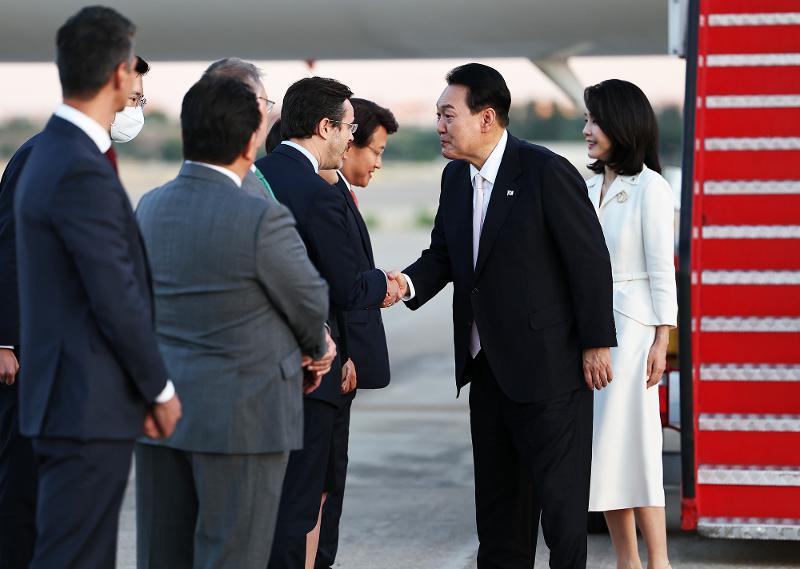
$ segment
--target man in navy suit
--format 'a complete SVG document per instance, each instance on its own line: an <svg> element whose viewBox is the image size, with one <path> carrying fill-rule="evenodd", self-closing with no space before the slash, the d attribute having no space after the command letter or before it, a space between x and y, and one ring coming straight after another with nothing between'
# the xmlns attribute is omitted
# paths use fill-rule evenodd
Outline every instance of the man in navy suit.
<svg viewBox="0 0 800 569"><path fill-rule="evenodd" d="M20 435L18 415L18 385L15 381L21 347L19 341L19 311L13 202L21 172L38 138L38 133L23 144L11 158L0 181L0 266L3 270L0 274L0 567L7 569L26 569L32 557L35 537L35 519L37 482L36 460L29 439ZM143 107L143 77L149 70L149 64L137 55L134 81L131 88L127 106L132 108ZM129 135L125 141L133 139Z"/></svg>
<svg viewBox="0 0 800 569"><path fill-rule="evenodd" d="M389 135L397 132L398 124L391 111L365 99L351 98L355 121L359 126L344 157L336 186L348 205L348 225L357 257L359 270L366 271L376 268L368 229L360 212L352 186L364 188L368 186L375 170L382 167L382 157ZM352 378L361 389L374 389L386 387L390 379L388 352L382 318L378 307L364 310L352 310L345 313L348 347L353 367ZM324 502L320 526L319 544L314 565L316 569L328 569L334 564L338 546L339 522L342 510L348 461L348 447L351 403L357 391L345 386L341 405L338 409L334 424L334 482Z"/></svg>
<svg viewBox="0 0 800 569"><path fill-rule="evenodd" d="M442 190L429 248L398 277L408 307L416 310L452 281L456 378L458 389L470 382L470 415L474 459L479 569L530 569L534 561L539 510L545 540L550 549L550 568L577 569L586 567L586 538L592 432L592 389L604 388L612 378L609 347L616 345L613 315L611 266L602 231L580 174L565 159L544 148L518 140L507 131L510 94L502 76L490 67L473 63L454 68L447 76L448 85L437 102L438 129L444 158L451 159L442 176Z"/></svg>
<svg viewBox="0 0 800 569"><path fill-rule="evenodd" d="M119 510L128 477L134 440L143 432L155 437L171 435L180 416L180 404L160 355L153 330L153 303L147 261L130 203L116 173L107 120L126 105L134 75L133 24L111 8L97 7L84 8L60 27L56 38L58 70L64 99L35 143L18 183L15 204L22 352L19 408L21 433L31 438L39 467L37 533L32 569L59 567L105 568L114 567Z"/></svg>
<svg viewBox="0 0 800 569"><path fill-rule="evenodd" d="M340 190L324 181L318 174L319 170L339 168L355 129L353 107L349 100L352 93L347 87L331 79L313 77L300 80L288 89L283 101L281 119L283 142L267 156L256 162L279 201L291 210L312 261L329 286L330 296L329 324L342 362L348 362L349 356L345 311L362 310L381 306L387 295L397 296L399 287L380 270L361 266L359 253L353 244L358 237L358 228L351 223L351 212ZM322 495L334 486L334 424L338 408L342 405L342 367L340 363L324 378L319 388L304 399L304 449L291 453L285 479L269 568L302 569L306 555L306 534L314 528L319 517Z"/></svg>

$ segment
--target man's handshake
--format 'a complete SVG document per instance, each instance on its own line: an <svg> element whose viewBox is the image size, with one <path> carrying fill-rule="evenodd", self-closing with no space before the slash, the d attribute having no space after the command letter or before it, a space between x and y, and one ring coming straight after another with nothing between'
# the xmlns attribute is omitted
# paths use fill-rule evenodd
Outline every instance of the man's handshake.
<svg viewBox="0 0 800 569"><path fill-rule="evenodd" d="M404 275L396 270L387 274L387 292L384 301L381 306L385 308L389 307L401 300L408 294L408 284Z"/></svg>

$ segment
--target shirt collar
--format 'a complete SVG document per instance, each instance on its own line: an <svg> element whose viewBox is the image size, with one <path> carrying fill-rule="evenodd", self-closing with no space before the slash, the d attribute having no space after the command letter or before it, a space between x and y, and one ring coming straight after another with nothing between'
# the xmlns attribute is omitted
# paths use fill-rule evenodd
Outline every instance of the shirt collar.
<svg viewBox="0 0 800 569"><path fill-rule="evenodd" d="M337 174L339 175L340 179L342 179L346 185L348 189L348 190L352 191L352 187L348 180L347 179L341 171L342 170L337 170Z"/></svg>
<svg viewBox="0 0 800 569"><path fill-rule="evenodd" d="M312 153L302 146L292 141L288 140L281 141L281 144L289 146L299 151L306 156L311 163L314 169L315 173L319 173L319 164L316 158Z"/></svg>
<svg viewBox="0 0 800 569"><path fill-rule="evenodd" d="M89 116L75 108L63 103L55 110L54 115L73 124L86 134L95 144L101 153L106 153L111 146L111 141L109 133L109 128L105 128Z"/></svg>
<svg viewBox="0 0 800 569"><path fill-rule="evenodd" d="M470 165L470 179L474 181L475 175L480 174L485 180L493 185L497 177L507 143L508 134L505 128L501 137L497 144L487 159L480 171L472 165Z"/></svg>
<svg viewBox="0 0 800 569"><path fill-rule="evenodd" d="M242 187L242 179L236 174L232 171L224 167L212 164L202 162L198 162L189 160L185 160L185 164L192 164L202 166L216 171L226 176L230 179L240 188Z"/></svg>

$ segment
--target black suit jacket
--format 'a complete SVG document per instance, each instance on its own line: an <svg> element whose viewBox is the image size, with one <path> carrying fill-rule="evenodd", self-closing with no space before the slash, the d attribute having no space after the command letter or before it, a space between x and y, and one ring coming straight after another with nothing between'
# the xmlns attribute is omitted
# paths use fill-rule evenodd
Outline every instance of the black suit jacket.
<svg viewBox="0 0 800 569"><path fill-rule="evenodd" d="M39 136L19 180L15 200L18 270L19 274L22 354L20 388L20 427L25 436L85 439L133 439L141 434L145 409L166 385L167 373L158 350L153 327L152 296L145 253L128 197L110 163L84 131L54 115Z"/></svg>
<svg viewBox="0 0 800 569"><path fill-rule="evenodd" d="M469 346L472 321L477 323L482 347L493 373L504 392L518 403L538 401L584 387L581 354L583 348L616 346L612 304L612 281L610 260L598 218L588 198L585 182L566 159L544 148L518 140L509 134L506 148L492 192L481 235L476 268L472 261L472 208L473 190L468 162L452 161L443 171L441 196L429 247L416 262L403 271L411 278L417 296L406 304L416 310L452 281L454 285L453 311L456 377L459 389L469 381Z"/></svg>
<svg viewBox="0 0 800 569"><path fill-rule="evenodd" d="M356 368L358 388L374 389L386 387L390 380L389 359L385 333L380 308L374 307L365 309L346 311L345 315L349 352ZM364 272L375 269L373 252L367 227L355 203L346 182L341 177L335 185L344 198L348 208L347 220L349 225L349 233L355 236L352 243L355 249L358 270Z"/></svg>
<svg viewBox="0 0 800 569"><path fill-rule="evenodd" d="M0 345L19 346L20 339L19 326L19 311L14 210L13 206L17 183L23 168L39 135L35 135L17 150L8 163L0 181L0 266L2 270L0 274Z"/></svg>
<svg viewBox="0 0 800 569"><path fill-rule="evenodd" d="M274 151L255 163L268 181L277 199L291 210L297 223L297 229L306 245L309 257L323 278L328 282L330 294L330 325L342 363L350 356L345 319L345 311L379 307L386 295L386 281L384 273L377 269L363 271L359 265L358 254L352 244L358 237L349 221L349 209L341 192L326 182L317 174L308 158L295 148L281 143ZM337 406L341 404L341 369L335 367L323 380L321 386L308 396L327 401Z"/></svg>

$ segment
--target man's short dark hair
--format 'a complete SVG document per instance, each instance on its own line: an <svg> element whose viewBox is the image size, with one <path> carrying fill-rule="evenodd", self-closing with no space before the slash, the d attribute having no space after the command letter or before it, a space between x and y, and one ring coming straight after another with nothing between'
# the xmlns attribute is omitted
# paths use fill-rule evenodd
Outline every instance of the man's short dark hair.
<svg viewBox="0 0 800 569"><path fill-rule="evenodd" d="M291 85L287 91L283 100L281 116L281 134L284 139L298 138L303 139L312 137L320 120L327 118L333 122L341 121L344 115L343 103L352 96L352 91L345 85L333 79L319 77L303 78Z"/></svg>
<svg viewBox="0 0 800 569"><path fill-rule="evenodd" d="M132 53L132 40L136 30L134 24L115 10L104 6L90 6L82 9L66 21L57 32L56 39L57 54L56 59L63 97L91 98L105 85L118 65L129 61Z"/></svg>
<svg viewBox="0 0 800 569"><path fill-rule="evenodd" d="M488 66L476 63L470 63L452 69L446 76L447 85L460 85L466 87L468 91L467 100L467 106L473 114L477 113L487 108L491 108L495 111L499 124L504 127L509 124L509 113L511 98L509 90L502 75L496 70Z"/></svg>
<svg viewBox="0 0 800 569"><path fill-rule="evenodd" d="M261 121L261 114L257 100L250 86L242 81L226 77L204 77L189 89L183 100L181 114L181 122L184 159L215 164L231 164L245 148L254 132L259 128Z"/></svg>
<svg viewBox="0 0 800 569"><path fill-rule="evenodd" d="M633 83L617 79L610 79L584 89L584 100L587 109L596 123L611 142L611 151L607 161L596 160L588 166L594 173L603 173L606 165L620 175L635 175L642 171L644 163L651 169L660 173L661 169L658 154L658 129L656 116L645 94Z"/></svg>
<svg viewBox="0 0 800 569"><path fill-rule="evenodd" d="M265 146L265 150L266 154L270 153L281 143L283 139L281 135L281 120L282 119L278 118L271 127L266 138Z"/></svg>
<svg viewBox="0 0 800 569"><path fill-rule="evenodd" d="M137 55L135 66L135 71L137 75L144 76L149 72L150 68L149 64L142 57Z"/></svg>
<svg viewBox="0 0 800 569"><path fill-rule="evenodd" d="M375 131L379 126L383 126L386 130L388 134L394 134L398 129L398 124L393 114L389 109L382 107L371 101L359 98L351 98L350 100L354 108L355 117L354 122L358 124L358 128L354 134L353 144L358 147L364 147L368 146Z"/></svg>

